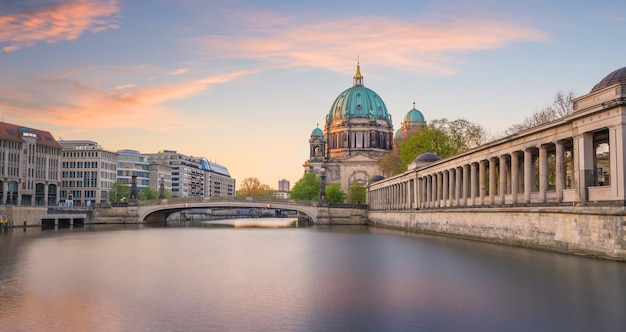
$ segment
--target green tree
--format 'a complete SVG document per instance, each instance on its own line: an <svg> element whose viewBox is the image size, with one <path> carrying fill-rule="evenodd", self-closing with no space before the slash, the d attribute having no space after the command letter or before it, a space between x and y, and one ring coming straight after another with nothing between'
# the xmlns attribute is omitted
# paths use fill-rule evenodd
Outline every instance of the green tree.
<svg viewBox="0 0 626 332"><path fill-rule="evenodd" d="M138 199L141 200L153 200L158 198L158 192L155 190L149 187L146 187L146 188L138 193Z"/></svg>
<svg viewBox="0 0 626 332"><path fill-rule="evenodd" d="M399 152L402 165L405 171L407 165L413 161L415 157L426 152L432 152L442 158L448 157L478 146L488 141L488 136L483 128L479 125L468 121L464 119L458 119L453 121L443 118L433 120L426 126L415 133L399 144Z"/></svg>
<svg viewBox="0 0 626 332"><path fill-rule="evenodd" d="M346 197L345 193L341 190L341 186L337 183L332 183L326 187L326 191L327 201L331 203L342 203L344 202Z"/></svg>
<svg viewBox="0 0 626 332"><path fill-rule="evenodd" d="M366 201L366 189L361 182L357 181L356 181L354 182L353 182L349 190L348 201L350 203L357 203L364 204Z"/></svg>
<svg viewBox="0 0 626 332"><path fill-rule="evenodd" d="M129 186L118 180L114 183L113 183L112 187L109 191L109 201L112 202L116 203L125 201L127 202L130 197L130 190L131 190L130 186Z"/></svg>
<svg viewBox="0 0 626 332"><path fill-rule="evenodd" d="M319 200L320 196L321 184L321 179L315 173L311 172L306 172L301 179L296 182L292 189L290 194L290 198L294 199L305 200Z"/></svg>

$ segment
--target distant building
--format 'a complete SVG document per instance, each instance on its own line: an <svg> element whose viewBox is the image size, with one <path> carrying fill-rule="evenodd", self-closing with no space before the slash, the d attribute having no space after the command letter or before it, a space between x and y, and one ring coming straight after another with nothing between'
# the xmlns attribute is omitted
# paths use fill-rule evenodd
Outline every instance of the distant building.
<svg viewBox="0 0 626 332"><path fill-rule="evenodd" d="M172 190L172 169L169 165L162 163L155 162L151 162L149 166L149 174L150 178L149 183L150 188L154 190L158 193L160 189L161 183L163 183L164 190L171 192Z"/></svg>
<svg viewBox="0 0 626 332"><path fill-rule="evenodd" d="M141 192L150 186L150 180L148 156L140 153L135 150L126 149L117 151L118 156L117 179L119 181L130 187L132 183L132 179L133 175L136 176L137 191Z"/></svg>
<svg viewBox="0 0 626 332"><path fill-rule="evenodd" d="M222 196L235 196L235 179L231 178L227 168L221 165L209 161L205 158L194 157L185 155L172 150L164 150L151 154L146 154L149 158L150 163L163 164L171 167L171 186L172 194L177 197L199 197Z"/></svg>
<svg viewBox="0 0 626 332"><path fill-rule="evenodd" d="M49 132L8 123L0 122L0 200L1 204L14 205L36 206L56 205L59 193L60 159L62 147Z"/></svg>
<svg viewBox="0 0 626 332"><path fill-rule="evenodd" d="M287 179L283 179L278 181L278 190L276 194L277 197L282 198L289 198L290 187L290 183Z"/></svg>
<svg viewBox="0 0 626 332"><path fill-rule="evenodd" d="M198 161L201 167L205 172L205 197L218 196L235 196L236 194L235 179L231 178L228 169L225 167L216 163L208 161L206 158L199 158Z"/></svg>
<svg viewBox="0 0 626 332"><path fill-rule="evenodd" d="M98 202L102 203L108 201L108 193L117 179L117 172L118 156L115 152L104 150L98 143L88 140L63 140L58 142L63 148L61 158L61 180L60 199L64 204L69 205L83 206Z"/></svg>

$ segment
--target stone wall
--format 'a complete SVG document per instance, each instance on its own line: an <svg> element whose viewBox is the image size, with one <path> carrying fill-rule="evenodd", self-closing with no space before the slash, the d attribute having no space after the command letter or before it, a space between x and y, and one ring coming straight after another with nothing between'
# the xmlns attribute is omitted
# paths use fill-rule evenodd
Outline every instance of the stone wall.
<svg viewBox="0 0 626 332"><path fill-rule="evenodd" d="M626 260L626 214L624 210L606 208L599 210L576 208L505 208L501 209L491 208L476 209L448 209L436 211L370 211L368 216L371 225L450 236L494 242L512 245L545 249L561 252L603 257L621 260Z"/></svg>
<svg viewBox="0 0 626 332"><path fill-rule="evenodd" d="M135 223L139 223L138 206L126 206L124 207L105 207L94 209L93 214L93 222L99 224L116 224Z"/></svg>
<svg viewBox="0 0 626 332"><path fill-rule="evenodd" d="M343 225L363 225L367 224L368 218L368 213L367 209L361 208L344 208L336 207L320 206L318 209L317 224L326 225L330 224Z"/></svg>
<svg viewBox="0 0 626 332"><path fill-rule="evenodd" d="M24 220L26 219L27 226L41 226L41 216L47 214L47 207L30 207L14 206L8 205L6 206L2 206L0 209L5 214L9 221L13 223L13 226L23 226Z"/></svg>

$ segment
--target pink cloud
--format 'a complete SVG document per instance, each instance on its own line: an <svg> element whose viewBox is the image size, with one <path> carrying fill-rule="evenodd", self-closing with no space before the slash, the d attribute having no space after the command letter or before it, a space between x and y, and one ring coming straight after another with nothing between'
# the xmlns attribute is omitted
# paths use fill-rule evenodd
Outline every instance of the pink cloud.
<svg viewBox="0 0 626 332"><path fill-rule="evenodd" d="M465 18L443 19L431 24L402 21L383 17L354 17L306 24L295 18L290 21L283 17L278 17L272 13L261 13L249 16L236 16L242 21L238 26L239 30L229 35L216 35L206 36L192 42L204 45L203 52L219 58L252 58L264 60L270 66L300 66L332 68L342 70L337 64L353 66L357 54L389 67L395 67L410 71L437 74L449 74L455 71L450 64L454 57L464 53L499 48L515 42L540 42L548 40L544 32L507 21L500 21L495 19ZM346 52L350 53L350 59L346 59Z"/></svg>
<svg viewBox="0 0 626 332"><path fill-rule="evenodd" d="M96 86L65 78L21 78L12 80L11 84L0 84L0 107L8 116L25 120L44 122L56 125L87 129L100 128L123 128L128 127L150 129L184 127L194 124L193 120L187 118L183 112L177 112L162 105L168 101L190 97L208 89L211 85L224 83L252 73L246 70L209 76L193 80L141 88L132 84L120 85L107 91ZM133 90L126 90L132 86Z"/></svg>
<svg viewBox="0 0 626 332"><path fill-rule="evenodd" d="M178 69L170 73L172 74L169 75L178 76L176 75L181 75L187 72L188 72L188 68L181 68L179 69Z"/></svg>
<svg viewBox="0 0 626 332"><path fill-rule="evenodd" d="M14 14L0 16L0 50L4 52L10 52L42 42L54 43L75 40L86 31L96 33L108 29L117 28L114 16L119 12L118 0L58 0L51 3L44 3L30 6L26 9L21 8Z"/></svg>

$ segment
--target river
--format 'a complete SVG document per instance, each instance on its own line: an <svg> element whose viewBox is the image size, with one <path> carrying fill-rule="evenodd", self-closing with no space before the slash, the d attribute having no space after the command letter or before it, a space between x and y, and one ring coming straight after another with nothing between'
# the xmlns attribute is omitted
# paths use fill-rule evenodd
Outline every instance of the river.
<svg viewBox="0 0 626 332"><path fill-rule="evenodd" d="M51 230L16 229L0 236L0 331L622 331L626 329L626 264L543 251L361 226L316 226L303 228L205 227L88 226L84 228Z"/></svg>

